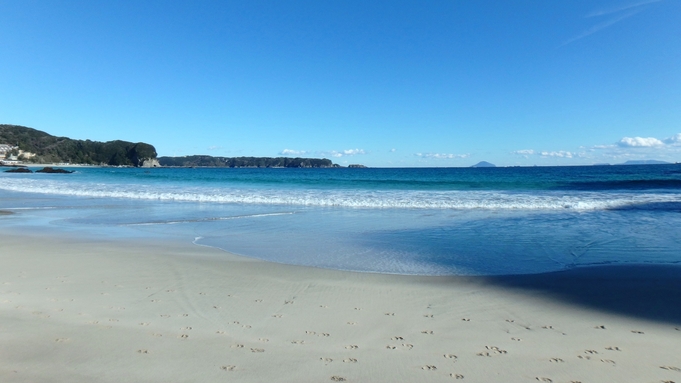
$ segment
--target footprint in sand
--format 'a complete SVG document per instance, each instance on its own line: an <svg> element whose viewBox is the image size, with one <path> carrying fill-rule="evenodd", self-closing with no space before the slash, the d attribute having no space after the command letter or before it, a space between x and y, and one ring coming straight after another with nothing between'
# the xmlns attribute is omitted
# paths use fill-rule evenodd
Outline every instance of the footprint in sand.
<svg viewBox="0 0 681 383"><path fill-rule="evenodd" d="M275 314L271 316L277 318L282 318L283 315L281 314Z"/></svg>
<svg viewBox="0 0 681 383"><path fill-rule="evenodd" d="M69 338L57 338L56 337L55 342L65 342L69 340Z"/></svg>
<svg viewBox="0 0 681 383"><path fill-rule="evenodd" d="M512 337L511 340L516 341L523 341L521 340L523 339L519 338Z"/></svg>
<svg viewBox="0 0 681 383"><path fill-rule="evenodd" d="M225 333L225 331L219 330L215 332L217 333L216 334L224 335Z"/></svg>
<svg viewBox="0 0 681 383"><path fill-rule="evenodd" d="M660 366L661 369L672 371L681 372L681 368L673 366Z"/></svg>
<svg viewBox="0 0 681 383"><path fill-rule="evenodd" d="M290 342L293 344L297 344L301 345L305 343L305 341L303 340L295 340Z"/></svg>
<svg viewBox="0 0 681 383"><path fill-rule="evenodd" d="M356 322L347 322L348 325L355 325L358 323Z"/></svg>
<svg viewBox="0 0 681 383"><path fill-rule="evenodd" d="M353 358L347 358L342 361L345 363L357 363L357 359Z"/></svg>
<svg viewBox="0 0 681 383"><path fill-rule="evenodd" d="M188 314L184 313L186 314L181 314L182 317L187 317L190 315Z"/></svg>
<svg viewBox="0 0 681 383"><path fill-rule="evenodd" d="M553 326L548 325L546 326L542 326L543 329L553 329Z"/></svg>
<svg viewBox="0 0 681 383"><path fill-rule="evenodd" d="M232 348L240 348L238 349L244 348L244 345L242 344L235 344L230 347Z"/></svg>
<svg viewBox="0 0 681 383"><path fill-rule="evenodd" d="M585 350L585 352L583 353L588 354L597 354L599 353L595 350Z"/></svg>
<svg viewBox="0 0 681 383"><path fill-rule="evenodd" d="M390 345L386 345L386 349L395 350L396 348L396 346Z"/></svg>
<svg viewBox="0 0 681 383"><path fill-rule="evenodd" d="M255 302L260 303L264 301L261 299L256 299Z"/></svg>
<svg viewBox="0 0 681 383"><path fill-rule="evenodd" d="M189 338L189 335L185 334L180 334L182 335L178 336L178 338L185 339Z"/></svg>
<svg viewBox="0 0 681 383"><path fill-rule="evenodd" d="M232 371L236 370L236 366L232 365L229 365L225 366L221 366L220 369L224 371Z"/></svg>
<svg viewBox="0 0 681 383"><path fill-rule="evenodd" d="M550 383L553 382L552 379L544 377L536 377L536 380L542 382Z"/></svg>
<svg viewBox="0 0 681 383"><path fill-rule="evenodd" d="M636 330L631 330L631 333L638 334L644 334L644 332Z"/></svg>
<svg viewBox="0 0 681 383"><path fill-rule="evenodd" d="M490 351L484 351L477 354L475 355L480 356L484 356L489 357L493 356L493 354L501 355L502 354L507 354L507 351L499 348L495 346L485 346L485 348Z"/></svg>
<svg viewBox="0 0 681 383"><path fill-rule="evenodd" d="M292 300L285 300L284 304L286 305L287 304L292 304L295 302Z"/></svg>
<svg viewBox="0 0 681 383"><path fill-rule="evenodd" d="M346 381L346 378L339 376L332 376L330 379L333 381L339 382Z"/></svg>
<svg viewBox="0 0 681 383"><path fill-rule="evenodd" d="M506 322L510 323L514 323L516 321L511 319L506 319Z"/></svg>
<svg viewBox="0 0 681 383"><path fill-rule="evenodd" d="M605 349L611 351L622 351L619 347L611 346L610 347L606 347Z"/></svg>
<svg viewBox="0 0 681 383"><path fill-rule="evenodd" d="M596 326L593 328L598 329L605 329L607 328L603 325L598 325L600 326Z"/></svg>
<svg viewBox="0 0 681 383"><path fill-rule="evenodd" d="M411 344L402 344L403 347L409 350L411 350L414 346Z"/></svg>
<svg viewBox="0 0 681 383"><path fill-rule="evenodd" d="M217 305L213 305L215 306L211 306L215 309L219 309L221 307Z"/></svg>
<svg viewBox="0 0 681 383"><path fill-rule="evenodd" d="M464 379L464 375L460 374L456 374L452 373L451 375L450 373L450 376L458 380Z"/></svg>
<svg viewBox="0 0 681 383"><path fill-rule="evenodd" d="M149 354L149 351L145 349L140 349L136 351L138 352L136 353L145 354Z"/></svg>
<svg viewBox="0 0 681 383"><path fill-rule="evenodd" d="M548 361L555 363L563 363L564 361L563 359L559 358L552 358Z"/></svg>
<svg viewBox="0 0 681 383"><path fill-rule="evenodd" d="M428 318L434 318L434 315L430 314L424 314L423 317Z"/></svg>
<svg viewBox="0 0 681 383"><path fill-rule="evenodd" d="M139 325L143 326L147 326L151 323L149 322L140 322Z"/></svg>
<svg viewBox="0 0 681 383"><path fill-rule="evenodd" d="M604 363L615 365L616 363L615 361L608 359L601 359L600 361Z"/></svg>
<svg viewBox="0 0 681 383"><path fill-rule="evenodd" d="M320 361L325 362L323 363L328 364L334 361L333 360L332 358L331 358L320 358Z"/></svg>
<svg viewBox="0 0 681 383"><path fill-rule="evenodd" d="M261 348L250 348L251 352L256 353L263 353L265 350Z"/></svg>
<svg viewBox="0 0 681 383"><path fill-rule="evenodd" d="M423 334L426 334L431 335L435 333L431 330L425 330L420 332Z"/></svg>
<svg viewBox="0 0 681 383"><path fill-rule="evenodd" d="M578 357L577 355L578 359L589 360L591 360L591 357L589 356L578 355Z"/></svg>
<svg viewBox="0 0 681 383"><path fill-rule="evenodd" d="M360 348L356 345L348 345L344 347L346 348L344 349L356 349Z"/></svg>
<svg viewBox="0 0 681 383"><path fill-rule="evenodd" d="M355 310L359 311L363 309L361 308L355 307L354 310Z"/></svg>
<svg viewBox="0 0 681 383"><path fill-rule="evenodd" d="M462 318L461 320L466 322L470 322L470 319L468 318Z"/></svg>
<svg viewBox="0 0 681 383"><path fill-rule="evenodd" d="M455 359L459 358L454 354L443 354L444 358L449 359L457 360Z"/></svg>
<svg viewBox="0 0 681 383"><path fill-rule="evenodd" d="M433 365L425 365L421 367L421 369L431 371L433 371L437 370L437 367Z"/></svg>
<svg viewBox="0 0 681 383"><path fill-rule="evenodd" d="M385 314L384 312L384 315L389 316L395 316L395 313L390 312L386 312Z"/></svg>
<svg viewBox="0 0 681 383"><path fill-rule="evenodd" d="M394 336L396 337L392 337L391 340L404 340L404 338L400 336Z"/></svg>
<svg viewBox="0 0 681 383"><path fill-rule="evenodd" d="M157 333L153 333L152 336L158 337L162 337L162 334Z"/></svg>
<svg viewBox="0 0 681 383"><path fill-rule="evenodd" d="M314 335L317 333L313 331L305 331L305 333L310 335Z"/></svg>
<svg viewBox="0 0 681 383"><path fill-rule="evenodd" d="M192 327L182 327L181 330L192 330Z"/></svg>
<svg viewBox="0 0 681 383"><path fill-rule="evenodd" d="M269 342L269 339L265 338L258 338L258 341L263 342Z"/></svg>

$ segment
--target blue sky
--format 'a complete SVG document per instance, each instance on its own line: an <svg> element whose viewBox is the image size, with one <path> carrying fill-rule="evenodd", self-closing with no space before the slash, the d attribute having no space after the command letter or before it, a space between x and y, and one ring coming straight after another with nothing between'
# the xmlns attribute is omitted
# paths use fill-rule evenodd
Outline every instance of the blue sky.
<svg viewBox="0 0 681 383"><path fill-rule="evenodd" d="M622 162L631 159L681 160L681 0L429 1L62 1L0 0L0 122L32 127L59 136L102 141L120 139L153 143L160 155L281 156L327 157L340 164L362 163L371 166L468 166L484 159L499 165L563 165Z"/></svg>

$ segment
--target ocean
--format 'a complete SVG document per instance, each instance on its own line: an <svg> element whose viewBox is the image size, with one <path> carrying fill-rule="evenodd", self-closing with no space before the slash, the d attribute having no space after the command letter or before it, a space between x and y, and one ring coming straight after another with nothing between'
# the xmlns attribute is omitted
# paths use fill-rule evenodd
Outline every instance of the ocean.
<svg viewBox="0 0 681 383"><path fill-rule="evenodd" d="M238 168L130 168L80 167L72 174L0 174L0 210L16 213L0 216L0 226L17 230L54 229L85 235L119 237L169 237L273 262L364 272L429 275L499 275L540 273L578 267L609 264L681 264L681 165L475 168L388 168L270 169Z"/></svg>

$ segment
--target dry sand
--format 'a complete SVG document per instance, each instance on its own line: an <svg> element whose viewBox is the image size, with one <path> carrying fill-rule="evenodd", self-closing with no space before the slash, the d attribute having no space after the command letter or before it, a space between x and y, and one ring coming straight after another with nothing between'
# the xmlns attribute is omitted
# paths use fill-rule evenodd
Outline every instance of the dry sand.
<svg viewBox="0 0 681 383"><path fill-rule="evenodd" d="M0 234L0 382L408 382L681 382L681 270L677 267L606 267L532 276L486 278L464 277L424 277L365 274L265 263L194 245L150 240L106 241Z"/></svg>

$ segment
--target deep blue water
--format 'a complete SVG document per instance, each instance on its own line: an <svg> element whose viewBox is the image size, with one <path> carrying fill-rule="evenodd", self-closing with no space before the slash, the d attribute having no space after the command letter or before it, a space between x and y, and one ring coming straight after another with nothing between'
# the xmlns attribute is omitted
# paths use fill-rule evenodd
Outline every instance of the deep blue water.
<svg viewBox="0 0 681 383"><path fill-rule="evenodd" d="M0 217L0 225L39 225L106 235L167 235L249 256L277 262L360 271L411 274L503 274L534 273L587 265L621 263L681 263L681 165L485 168L328 169L186 169L78 168L74 174L0 174L0 209L15 211L16 215Z"/></svg>

